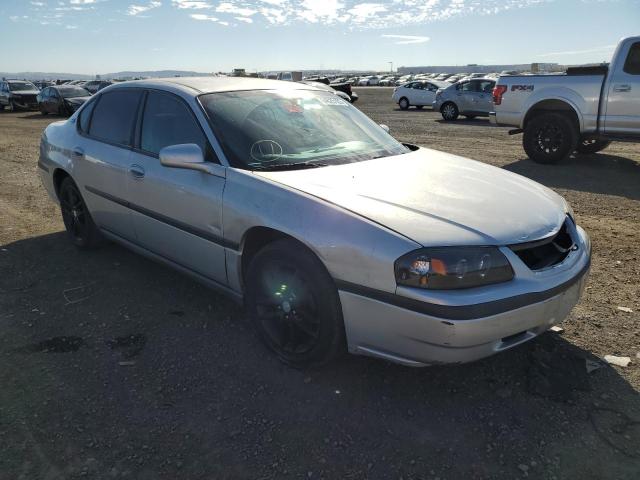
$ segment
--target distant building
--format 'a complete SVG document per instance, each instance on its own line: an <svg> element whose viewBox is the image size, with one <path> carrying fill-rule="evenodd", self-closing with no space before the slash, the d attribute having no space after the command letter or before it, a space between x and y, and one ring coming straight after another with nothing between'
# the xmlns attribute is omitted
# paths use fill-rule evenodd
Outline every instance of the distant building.
<svg viewBox="0 0 640 480"><path fill-rule="evenodd" d="M533 65L545 66L544 70L537 71L558 71L562 69L558 64L550 63L539 63L537 64L523 64L501 65L481 65L475 64L448 66L424 66L400 67L396 70L398 74L436 73L490 73L506 71L532 71Z"/></svg>

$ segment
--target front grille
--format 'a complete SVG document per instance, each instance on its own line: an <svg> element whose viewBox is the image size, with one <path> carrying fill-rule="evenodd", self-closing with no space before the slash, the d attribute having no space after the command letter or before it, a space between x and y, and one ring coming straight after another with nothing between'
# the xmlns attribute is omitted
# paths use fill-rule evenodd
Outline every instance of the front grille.
<svg viewBox="0 0 640 480"><path fill-rule="evenodd" d="M553 236L542 240L509 246L513 252L532 270L541 270L561 263L569 254L573 250L578 249L570 233L570 225L571 219L567 218L558 232Z"/></svg>

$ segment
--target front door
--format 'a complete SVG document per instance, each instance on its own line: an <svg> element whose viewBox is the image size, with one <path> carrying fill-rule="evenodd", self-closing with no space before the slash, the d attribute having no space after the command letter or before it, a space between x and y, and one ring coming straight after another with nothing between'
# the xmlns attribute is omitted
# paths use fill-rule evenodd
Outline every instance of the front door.
<svg viewBox="0 0 640 480"><path fill-rule="evenodd" d="M130 205L137 241L143 247L181 266L222 284L227 283L222 221L222 202L225 183L225 169L220 165L218 176L192 170L164 167L159 161L159 151L166 146L190 143L199 145L208 161L217 162L204 133L189 106L180 98L170 93L151 90L147 94L140 127L139 146L131 153L127 183L127 187L131 201Z"/></svg>
<svg viewBox="0 0 640 480"><path fill-rule="evenodd" d="M624 60L616 65L614 71L610 72L611 78L609 85L604 126L606 134L640 135L640 41L627 46L627 51L621 50Z"/></svg>

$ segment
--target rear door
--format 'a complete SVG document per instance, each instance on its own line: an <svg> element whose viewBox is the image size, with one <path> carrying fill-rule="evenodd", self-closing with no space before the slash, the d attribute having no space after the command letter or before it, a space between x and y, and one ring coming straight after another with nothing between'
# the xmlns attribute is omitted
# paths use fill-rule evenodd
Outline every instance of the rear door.
<svg viewBox="0 0 640 480"><path fill-rule="evenodd" d="M610 73L611 77L605 110L604 127L606 133L639 136L640 132L640 42L630 43L619 52L625 60L618 62Z"/></svg>
<svg viewBox="0 0 640 480"><path fill-rule="evenodd" d="M486 80L477 81L476 91L474 92L475 104L475 110L480 113L487 114L493 110L493 103L492 92L495 85L495 81Z"/></svg>
<svg viewBox="0 0 640 480"><path fill-rule="evenodd" d="M113 234L130 241L135 239L126 187L135 125L143 90L131 88L120 88L95 97L84 107L76 121L79 134L71 152L75 167L74 175L97 225Z"/></svg>
<svg viewBox="0 0 640 480"><path fill-rule="evenodd" d="M222 284L227 283L222 221L222 203L226 169L219 164L207 139L190 106L181 98L169 92L149 90L146 97L137 136L136 147L130 158L127 180L137 241L143 247L169 260ZM160 163L159 152L163 147L186 143L198 144L207 160L219 166L216 170L220 175L214 175L192 170L165 167Z"/></svg>

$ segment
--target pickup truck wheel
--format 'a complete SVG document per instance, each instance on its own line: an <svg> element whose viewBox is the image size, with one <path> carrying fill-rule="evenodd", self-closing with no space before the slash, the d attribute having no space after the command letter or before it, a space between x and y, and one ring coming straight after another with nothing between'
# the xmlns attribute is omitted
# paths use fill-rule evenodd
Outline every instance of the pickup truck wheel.
<svg viewBox="0 0 640 480"><path fill-rule="evenodd" d="M600 140L593 138L583 138L578 144L576 148L576 152L583 154L591 154L596 153L606 148L610 145L611 141L605 140Z"/></svg>
<svg viewBox="0 0 640 480"><path fill-rule="evenodd" d="M401 110L406 110L409 108L410 104L407 98L403 97L399 100L398 104Z"/></svg>
<svg viewBox="0 0 640 480"><path fill-rule="evenodd" d="M459 115L459 111L456 105L452 102L446 102L441 108L441 115L445 121L455 121Z"/></svg>
<svg viewBox="0 0 640 480"><path fill-rule="evenodd" d="M89 211L76 185L70 177L66 177L61 183L58 194L63 221L67 232L73 244L80 249L86 249L96 247L103 243L103 239L98 229L93 221Z"/></svg>
<svg viewBox="0 0 640 480"><path fill-rule="evenodd" d="M249 266L246 276L246 303L247 311L264 343L286 364L298 368L319 366L331 360L344 351L344 327L338 293L332 278L318 259L293 240L283 239L269 244L256 254Z"/></svg>
<svg viewBox="0 0 640 480"><path fill-rule="evenodd" d="M575 150L578 140L578 135L577 130L572 122L567 116L557 113L547 113L536 117L531 120L524 129L523 144L524 149L530 159L538 163L547 164L551 164L556 163L568 156Z"/></svg>

